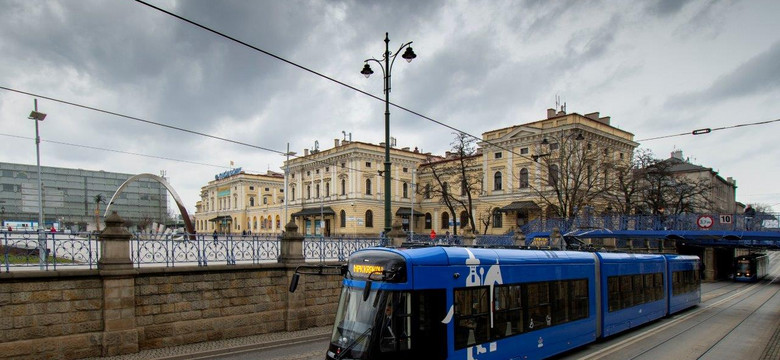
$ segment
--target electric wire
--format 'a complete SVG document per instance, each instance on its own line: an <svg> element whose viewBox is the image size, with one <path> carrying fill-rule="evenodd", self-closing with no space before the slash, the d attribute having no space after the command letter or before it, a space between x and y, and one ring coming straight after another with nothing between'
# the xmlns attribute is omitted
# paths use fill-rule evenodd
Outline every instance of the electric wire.
<svg viewBox="0 0 780 360"><path fill-rule="evenodd" d="M703 128L694 130L690 132L687 132L675 134L660 136L637 140L637 142L654 140L666 138L676 137L690 135L702 135L710 133L714 131L724 130L751 126L764 125L776 122L780 122L780 119L773 119L775 120L758 121L758 122L738 124L728 126L724 126L715 128Z"/></svg>

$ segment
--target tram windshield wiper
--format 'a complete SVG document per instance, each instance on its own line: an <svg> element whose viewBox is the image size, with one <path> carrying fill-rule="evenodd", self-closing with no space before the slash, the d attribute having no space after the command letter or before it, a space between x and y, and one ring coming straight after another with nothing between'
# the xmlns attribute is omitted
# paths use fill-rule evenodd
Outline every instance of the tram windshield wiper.
<svg viewBox="0 0 780 360"><path fill-rule="evenodd" d="M335 356L335 359L338 360L342 359L355 345L370 334L372 330L373 329L370 325L367 329L356 338L347 345L340 353Z"/></svg>

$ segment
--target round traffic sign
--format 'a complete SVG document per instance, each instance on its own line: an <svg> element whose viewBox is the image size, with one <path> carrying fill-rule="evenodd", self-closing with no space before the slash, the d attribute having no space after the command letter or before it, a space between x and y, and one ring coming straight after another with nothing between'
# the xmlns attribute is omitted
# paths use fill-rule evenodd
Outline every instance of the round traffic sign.
<svg viewBox="0 0 780 360"><path fill-rule="evenodd" d="M701 228L707 229L711 227L714 223L714 219L712 216L708 215L702 215L697 218L697 225Z"/></svg>

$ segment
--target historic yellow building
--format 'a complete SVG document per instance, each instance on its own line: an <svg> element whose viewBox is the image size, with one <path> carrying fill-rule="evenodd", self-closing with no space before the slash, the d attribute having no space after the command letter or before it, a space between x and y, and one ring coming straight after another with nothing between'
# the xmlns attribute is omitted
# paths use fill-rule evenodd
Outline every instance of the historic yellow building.
<svg viewBox="0 0 780 360"><path fill-rule="evenodd" d="M401 223L407 232L411 223L415 234L435 232L440 235L464 226L477 233L502 234L544 214L555 216L554 210L572 206L554 201L556 186L551 186L551 181L564 186L574 169L569 165L579 161L587 165L581 169L589 186L608 183L610 166L630 161L635 146L632 134L612 126L609 117L599 117L599 112L582 115L549 109L546 119L483 133L477 152L472 156L465 172L469 178L477 178L470 190L475 229L471 229L465 210L459 208L454 219L442 200L431 168L460 160L451 154L437 156L406 148L391 147L391 201L392 221ZM384 145L335 139L332 149L306 149L302 156L290 160L282 169L289 167L287 217L299 225L299 231L307 235L378 235L384 230ZM284 188L284 175L279 173L256 175L235 171L221 174L203 188L195 217L197 232L280 233L285 223ZM461 200L469 197L456 175L443 175L454 179L443 190L458 192ZM569 157L566 149L582 149L580 160ZM588 205L599 207L599 200L593 198Z"/></svg>

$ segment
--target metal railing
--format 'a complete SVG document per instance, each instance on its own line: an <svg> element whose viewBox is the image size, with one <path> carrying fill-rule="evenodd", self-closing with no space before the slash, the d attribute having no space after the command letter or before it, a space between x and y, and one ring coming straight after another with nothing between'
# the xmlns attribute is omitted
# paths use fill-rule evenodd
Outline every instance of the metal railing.
<svg viewBox="0 0 780 360"><path fill-rule="evenodd" d="M712 230L735 231L780 231L780 214L774 213L762 213L755 216L747 216L743 214L679 214L662 216L658 215L614 215L592 216L580 216L570 219L555 218L541 219L536 219L521 227L521 231L525 234L549 231L556 227L562 232L567 232L576 229L638 230ZM702 218L708 218L701 221Z"/></svg>
<svg viewBox="0 0 780 360"><path fill-rule="evenodd" d="M216 239L210 234L161 234L135 233L129 243L131 261L134 267L163 267L225 265L270 263L277 263L281 250L281 236L274 234L246 235L235 234L219 234ZM102 249L98 234L93 232L71 233L53 232L42 232L39 241L39 233L31 231L0 231L0 272L28 270L89 269L98 269L97 265ZM307 261L345 261L352 252L368 247L385 245L386 241L379 237L308 237L304 239L303 254ZM41 249L46 256L41 257Z"/></svg>
<svg viewBox="0 0 780 360"><path fill-rule="evenodd" d="M304 255L307 261L346 261L350 254L358 250L369 247L386 245L386 239L381 237L360 237L350 236L328 237L321 237L311 236L304 239L303 249Z"/></svg>

